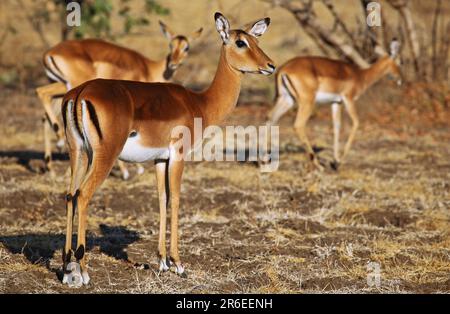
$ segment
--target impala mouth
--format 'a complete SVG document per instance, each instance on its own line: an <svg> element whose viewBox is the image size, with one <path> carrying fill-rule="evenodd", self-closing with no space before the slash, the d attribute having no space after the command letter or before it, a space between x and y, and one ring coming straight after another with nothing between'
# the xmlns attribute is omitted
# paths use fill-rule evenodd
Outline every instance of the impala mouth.
<svg viewBox="0 0 450 314"><path fill-rule="evenodd" d="M168 65L170 66L168 66L170 70L175 70L182 64L180 63L176 63L178 64L172 63L170 64Z"/></svg>
<svg viewBox="0 0 450 314"><path fill-rule="evenodd" d="M274 70L271 70L261 69L260 68L259 73L265 75L269 75L273 74Z"/></svg>

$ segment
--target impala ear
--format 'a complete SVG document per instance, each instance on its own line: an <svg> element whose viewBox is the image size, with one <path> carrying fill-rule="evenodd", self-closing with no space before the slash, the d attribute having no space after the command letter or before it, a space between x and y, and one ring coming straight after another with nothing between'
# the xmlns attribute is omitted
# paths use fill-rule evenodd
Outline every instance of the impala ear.
<svg viewBox="0 0 450 314"><path fill-rule="evenodd" d="M264 34L270 24L270 18L266 17L266 18L259 20L253 23L251 23L243 30L249 34L255 37L259 37Z"/></svg>
<svg viewBox="0 0 450 314"><path fill-rule="evenodd" d="M229 39L229 36L230 26L229 22L225 16L218 12L216 12L214 18L215 18L216 28L220 35L224 43L228 43Z"/></svg>
<svg viewBox="0 0 450 314"><path fill-rule="evenodd" d="M393 38L390 44L390 57L392 58L396 58L398 56L400 49L401 45L397 38Z"/></svg>
<svg viewBox="0 0 450 314"><path fill-rule="evenodd" d="M203 28L201 28L195 32L190 36L189 37L190 40L194 40L196 39L202 34Z"/></svg>
<svg viewBox="0 0 450 314"><path fill-rule="evenodd" d="M175 35L169 27L161 21L159 21L160 27L164 35L167 39L171 40Z"/></svg>

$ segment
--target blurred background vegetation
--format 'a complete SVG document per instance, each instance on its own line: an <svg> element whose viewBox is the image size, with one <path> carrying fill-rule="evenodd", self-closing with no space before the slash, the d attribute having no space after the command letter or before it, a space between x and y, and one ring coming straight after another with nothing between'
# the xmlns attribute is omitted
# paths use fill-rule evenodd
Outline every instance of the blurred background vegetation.
<svg viewBox="0 0 450 314"><path fill-rule="evenodd" d="M354 62L354 56L348 55L331 39L335 38L352 47L354 53L364 62L371 63L379 56L378 48L386 50L389 41L395 36L403 41L402 57L404 64L403 69L408 81L435 82L449 83L450 2L443 0L379 0L382 10L383 26L379 28L367 28L365 6L370 1L362 0L194 0L187 1L173 0L81 0L82 14L80 27L69 27L66 23L66 0L1 0L0 5L0 83L1 87L24 88L37 86L47 82L40 61L45 50L65 39L97 37L112 41L136 50L153 60L163 59L168 50L168 42L161 34L157 20L162 19L177 33L188 34L201 27L206 28L201 38L194 42L186 64L176 73L175 81L194 88L201 88L208 84L214 74L220 45L219 38L214 28L213 13L221 10L230 20L234 28L264 16L269 16L273 19L269 30L261 40L261 45L278 65L297 55L325 55ZM257 94L266 99L273 96L273 78L248 75L244 84L243 95ZM414 42L410 42L412 30L414 34Z"/></svg>

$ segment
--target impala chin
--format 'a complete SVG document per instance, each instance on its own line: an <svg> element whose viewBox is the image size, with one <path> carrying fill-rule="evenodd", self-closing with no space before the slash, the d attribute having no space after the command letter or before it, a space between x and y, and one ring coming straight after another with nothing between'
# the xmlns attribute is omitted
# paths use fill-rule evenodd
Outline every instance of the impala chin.
<svg viewBox="0 0 450 314"><path fill-rule="evenodd" d="M274 70L265 70L261 69L260 71L260 75L261 74L268 76L272 74L273 74Z"/></svg>

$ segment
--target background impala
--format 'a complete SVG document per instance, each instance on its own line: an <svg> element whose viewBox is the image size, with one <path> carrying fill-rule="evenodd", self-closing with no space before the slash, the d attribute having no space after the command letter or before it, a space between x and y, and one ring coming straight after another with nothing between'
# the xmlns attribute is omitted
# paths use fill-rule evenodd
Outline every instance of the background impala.
<svg viewBox="0 0 450 314"><path fill-rule="evenodd" d="M163 59L158 61L150 60L137 52L102 40L92 39L64 41L45 52L43 58L43 63L46 74L53 83L37 88L37 93L45 109L44 130L45 154L44 158L47 170L51 168L51 140L50 136L51 128L58 135L57 147L61 149L64 145L63 132L58 117L61 107L60 98L69 90L86 81L96 78L132 80L146 82L165 82L171 79L175 71L187 57L191 42L201 34L201 28L191 36L177 35L166 25L160 21L161 30L169 42L170 53ZM123 178L128 180L129 174L123 162L119 162ZM52 101L57 99L56 107L52 106ZM137 173L144 172L141 165Z"/></svg>

